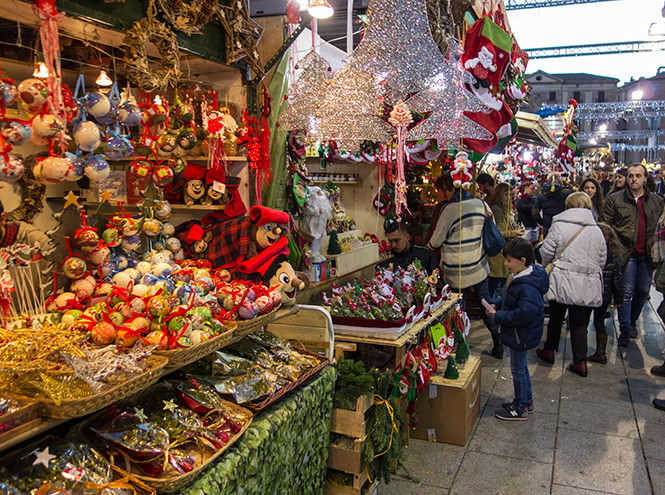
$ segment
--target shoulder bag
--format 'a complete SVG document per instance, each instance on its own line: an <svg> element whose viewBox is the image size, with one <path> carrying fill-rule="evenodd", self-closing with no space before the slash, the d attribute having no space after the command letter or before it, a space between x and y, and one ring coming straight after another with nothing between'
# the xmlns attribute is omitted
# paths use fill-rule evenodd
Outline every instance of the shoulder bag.
<svg viewBox="0 0 665 495"><path fill-rule="evenodd" d="M587 226L585 226L581 228L565 246L561 252L556 256L552 262L548 263L545 267L545 269L548 275L552 272L555 263L573 242L582 232Z"/></svg>
<svg viewBox="0 0 665 495"><path fill-rule="evenodd" d="M494 220L491 210L488 210L488 206L484 201L483 203L485 207L486 215L483 228L483 244L486 254L491 257L499 255L506 243L506 242Z"/></svg>

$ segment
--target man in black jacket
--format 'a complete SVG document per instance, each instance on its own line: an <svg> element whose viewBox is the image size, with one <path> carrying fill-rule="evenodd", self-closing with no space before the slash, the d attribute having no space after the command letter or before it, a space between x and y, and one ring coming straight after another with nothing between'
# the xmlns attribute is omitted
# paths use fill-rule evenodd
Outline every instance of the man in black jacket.
<svg viewBox="0 0 665 495"><path fill-rule="evenodd" d="M377 267L386 267L391 263L405 269L417 259L421 262L423 268L431 275L434 269L438 268L438 262L433 251L425 247L413 245L411 237L406 228L403 224L395 219L388 219L384 225L386 237L392 249L393 258L385 261L377 265Z"/></svg>
<svg viewBox="0 0 665 495"><path fill-rule="evenodd" d="M534 244L538 242L540 238L540 229L537 221L532 217L532 211L536 198L536 186L531 182L525 183L524 191L516 203L516 207L518 215L518 221L524 225L525 233L522 237L528 240Z"/></svg>
<svg viewBox="0 0 665 495"><path fill-rule="evenodd" d="M637 337L635 324L648 297L650 290L653 267L651 256L657 222L663 211L663 200L657 194L648 192L645 187L647 175L646 167L637 163L630 166L625 189L607 196L602 213L602 220L613 227L623 248L621 259L623 270L624 302L617 310L620 327L619 346L628 347L631 339Z"/></svg>

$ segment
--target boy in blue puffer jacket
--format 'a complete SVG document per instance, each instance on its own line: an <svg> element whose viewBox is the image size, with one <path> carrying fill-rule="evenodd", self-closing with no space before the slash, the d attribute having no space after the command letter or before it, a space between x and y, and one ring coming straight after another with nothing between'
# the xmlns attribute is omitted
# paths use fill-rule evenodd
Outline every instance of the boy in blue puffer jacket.
<svg viewBox="0 0 665 495"><path fill-rule="evenodd" d="M527 365L527 351L537 346L542 338L544 318L544 307L543 296L549 289L549 278L544 268L533 264L533 247L527 239L515 238L508 242L503 249L505 263L510 273L500 310L486 311L500 326L500 338L502 343L510 348L511 371L513 377L515 397L513 402L505 403L502 408L495 414L498 419L515 421L527 419L529 413L534 411L531 382Z"/></svg>

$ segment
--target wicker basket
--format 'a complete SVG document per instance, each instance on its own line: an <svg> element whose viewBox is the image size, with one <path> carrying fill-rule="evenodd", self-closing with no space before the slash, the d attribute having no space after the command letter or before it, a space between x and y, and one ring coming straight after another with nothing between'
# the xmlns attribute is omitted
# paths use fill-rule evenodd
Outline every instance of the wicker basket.
<svg viewBox="0 0 665 495"><path fill-rule="evenodd" d="M250 320L241 320L237 321L237 327L234 332L234 339L242 338L250 334L268 324L273 320L277 312L280 308L279 307L266 314Z"/></svg>
<svg viewBox="0 0 665 495"><path fill-rule="evenodd" d="M225 325L227 331L209 340L189 348L169 350L154 351L154 354L168 358L168 366L178 367L182 367L210 354L215 351L220 349L229 344L234 335L237 325L235 321Z"/></svg>
<svg viewBox="0 0 665 495"><path fill-rule="evenodd" d="M167 365L168 361L165 357L152 355L147 357L147 365L148 371L109 389L92 396L80 399L66 400L57 405L52 399L37 399L40 404L40 414L49 418L68 419L80 417L93 413L125 397L148 387L153 384L159 379L162 369ZM19 396L15 397L24 398Z"/></svg>
<svg viewBox="0 0 665 495"><path fill-rule="evenodd" d="M111 463L120 462L124 462L125 470L138 480L144 483L158 492L169 493L175 492L185 485L193 481L242 436L251 423L253 415L246 408L239 406L232 402L228 401L222 399L225 408L234 414L242 416L246 418L245 423L239 432L230 436L228 443L218 451L208 457L201 463L197 462L194 469L186 474L166 478L153 478L132 473L131 466L132 468L131 460L126 456L111 459ZM144 391L143 393L135 395L132 399L134 400L147 394L150 391ZM199 447L194 447L196 454L200 452ZM165 475L164 471L161 475Z"/></svg>
<svg viewBox="0 0 665 495"><path fill-rule="evenodd" d="M129 484L130 484L134 487L136 495L156 495L156 490L139 480L134 476L114 465L111 466L113 473L113 481L117 481L127 479Z"/></svg>
<svg viewBox="0 0 665 495"><path fill-rule="evenodd" d="M295 381L281 388L274 393L240 404L244 407L248 408L256 413L265 409L282 398L285 395L304 384L317 374L330 363L330 360L318 354L302 349L295 349L300 353L309 356L317 358L320 362L317 366L310 369L302 375ZM232 396L227 398L233 401Z"/></svg>

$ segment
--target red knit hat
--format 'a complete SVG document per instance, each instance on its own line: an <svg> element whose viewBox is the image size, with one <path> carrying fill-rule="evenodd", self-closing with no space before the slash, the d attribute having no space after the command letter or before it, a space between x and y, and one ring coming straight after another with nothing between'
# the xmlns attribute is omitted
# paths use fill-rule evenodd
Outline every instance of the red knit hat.
<svg viewBox="0 0 665 495"><path fill-rule="evenodd" d="M206 172L208 171L207 167L195 164L188 163L187 169L184 171L183 175L186 180L202 180L206 176Z"/></svg>
<svg viewBox="0 0 665 495"><path fill-rule="evenodd" d="M185 238L185 241L188 245L198 241L202 240L204 232L202 227L199 225L193 225L189 230Z"/></svg>
<svg viewBox="0 0 665 495"><path fill-rule="evenodd" d="M262 206L253 206L249 212L249 216L256 225L260 226L272 222L276 222L277 224L286 225L290 223L290 217L288 213L282 211L269 208Z"/></svg>

